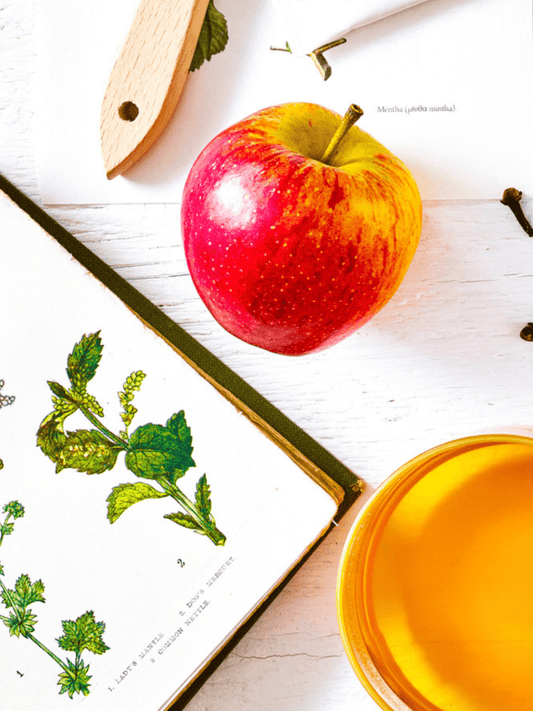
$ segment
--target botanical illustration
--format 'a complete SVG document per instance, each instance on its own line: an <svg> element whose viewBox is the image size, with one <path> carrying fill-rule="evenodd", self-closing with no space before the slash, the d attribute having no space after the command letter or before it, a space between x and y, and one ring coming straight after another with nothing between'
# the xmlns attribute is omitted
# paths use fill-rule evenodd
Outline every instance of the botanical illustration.
<svg viewBox="0 0 533 711"><path fill-rule="evenodd" d="M14 402L15 398L14 396L4 395L0 392L0 404L0 408L10 405ZM0 379L0 390L1 391L5 383L3 379ZM0 457L0 469L2 469L4 465L2 460Z"/></svg>
<svg viewBox="0 0 533 711"><path fill-rule="evenodd" d="M82 336L68 357L66 371L71 387L65 387L57 382L47 381L52 392L53 411L42 421L37 434L37 444L56 465L56 473L69 468L89 474L100 474L115 467L119 455L124 454L125 467L136 477L150 482L122 483L113 488L107 499L108 507L107 517L112 524L132 505L144 500L170 497L180 505L182 511L165 514L166 518L179 525L206 536L216 545L224 545L226 538L218 529L212 513L210 490L205 473L197 483L193 502L180 489L177 483L195 463L192 457L192 437L183 410L172 415L164 425L148 423L140 426L130 433L129 429L137 412L132 402L145 377L145 373L138 371L130 373L118 395L122 410L120 414L125 429L115 434L103 422L104 410L87 388L99 366L103 349L100 332ZM65 421L76 412L81 413L93 428L66 431Z"/></svg>
<svg viewBox="0 0 533 711"><path fill-rule="evenodd" d="M13 403L16 397L12 396L4 395L0 392L0 408L3 407L7 406ZM4 380L0 379L0 389L1 391L5 383Z"/></svg>
<svg viewBox="0 0 533 711"><path fill-rule="evenodd" d="M82 654L86 651L101 655L109 649L103 641L102 636L105 630L105 623L96 621L93 611L88 611L75 620L62 620L63 634L56 640L61 650L74 653L74 657L63 659L58 656L34 636L37 617L30 606L37 602L44 603L44 585L41 580L32 582L27 574L20 575L11 589L3 582L4 568L0 562L0 596L8 615L0 615L0 619L7 627L11 636L27 639L34 643L59 665L62 670L59 674L60 695L66 693L71 699L76 692L88 696L90 684L89 666L82 658ZM5 537L13 533L15 520L24 516L24 507L17 501L11 501L2 508L6 515L0 526L0 547Z"/></svg>

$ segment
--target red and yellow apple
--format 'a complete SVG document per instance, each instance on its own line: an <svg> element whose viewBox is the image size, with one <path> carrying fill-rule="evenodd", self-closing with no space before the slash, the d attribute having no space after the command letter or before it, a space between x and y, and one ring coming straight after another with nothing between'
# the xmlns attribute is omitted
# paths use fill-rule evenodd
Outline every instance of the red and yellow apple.
<svg viewBox="0 0 533 711"><path fill-rule="evenodd" d="M233 335L253 345L279 354L300 355L330 347L362 326L388 302L398 288L415 253L421 231L422 207L417 185L406 166L375 139L334 112L316 104L290 103L263 109L223 131L208 144L192 166L184 188L181 217L184 246L190 274L200 296L216 320Z"/></svg>

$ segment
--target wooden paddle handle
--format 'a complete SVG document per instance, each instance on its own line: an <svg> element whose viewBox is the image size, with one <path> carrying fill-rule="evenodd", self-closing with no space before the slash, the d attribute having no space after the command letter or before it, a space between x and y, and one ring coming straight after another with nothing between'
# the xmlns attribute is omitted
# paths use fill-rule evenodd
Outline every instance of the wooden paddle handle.
<svg viewBox="0 0 533 711"><path fill-rule="evenodd" d="M111 179L127 170L145 154L157 139L167 124L177 104L183 89L206 12L209 0L141 0L128 35L112 71L102 104L100 129L102 153L107 176Z"/></svg>

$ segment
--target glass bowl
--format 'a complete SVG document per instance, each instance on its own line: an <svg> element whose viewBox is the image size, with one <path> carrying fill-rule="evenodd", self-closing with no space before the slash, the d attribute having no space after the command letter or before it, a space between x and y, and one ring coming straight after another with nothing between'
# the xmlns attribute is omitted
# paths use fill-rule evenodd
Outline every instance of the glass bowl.
<svg viewBox="0 0 533 711"><path fill-rule="evenodd" d="M377 489L356 518L344 546L337 579L337 610L341 635L346 653L359 679L380 708L389 711L526 711L533 708L531 685L533 681L533 439L519 435L493 434L468 437L443 444L422 454L401 467Z"/></svg>

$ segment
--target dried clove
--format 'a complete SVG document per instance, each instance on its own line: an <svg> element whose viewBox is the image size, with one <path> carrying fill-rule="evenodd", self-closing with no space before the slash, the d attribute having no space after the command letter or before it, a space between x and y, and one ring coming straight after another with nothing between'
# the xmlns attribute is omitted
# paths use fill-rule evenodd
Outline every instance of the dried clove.
<svg viewBox="0 0 533 711"><path fill-rule="evenodd" d="M527 219L520 203L522 196L522 191L520 191L515 188L509 188L504 191L503 196L500 202L509 207L515 216L518 222L523 229L530 237L533 236L533 228Z"/></svg>
<svg viewBox="0 0 533 711"><path fill-rule="evenodd" d="M533 341L533 323L531 322L530 322L521 330L520 335L521 338L526 341Z"/></svg>
<svg viewBox="0 0 533 711"><path fill-rule="evenodd" d="M533 228L527 219L520 203L522 196L522 191L520 191L515 188L509 188L504 191L503 196L500 202L509 207L515 216L518 222L523 229L530 237L533 236ZM522 339L529 342L533 341L533 322L529 322L526 326L521 329L520 336Z"/></svg>

